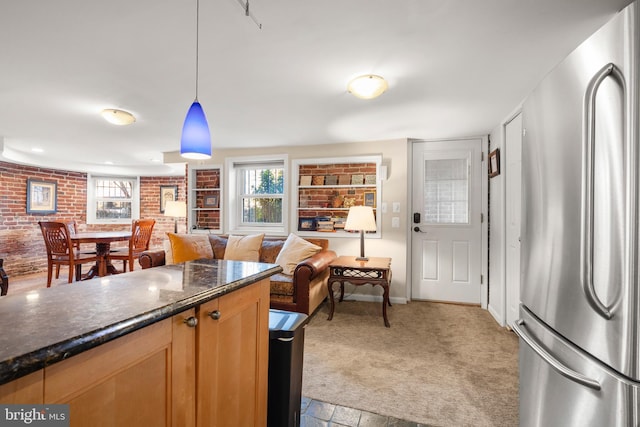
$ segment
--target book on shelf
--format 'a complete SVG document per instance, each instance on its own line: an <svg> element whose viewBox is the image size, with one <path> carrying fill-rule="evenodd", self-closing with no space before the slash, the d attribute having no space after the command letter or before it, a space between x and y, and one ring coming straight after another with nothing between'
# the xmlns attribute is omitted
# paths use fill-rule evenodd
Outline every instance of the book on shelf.
<svg viewBox="0 0 640 427"><path fill-rule="evenodd" d="M316 231L334 231L334 225L333 221L318 221L317 224Z"/></svg>

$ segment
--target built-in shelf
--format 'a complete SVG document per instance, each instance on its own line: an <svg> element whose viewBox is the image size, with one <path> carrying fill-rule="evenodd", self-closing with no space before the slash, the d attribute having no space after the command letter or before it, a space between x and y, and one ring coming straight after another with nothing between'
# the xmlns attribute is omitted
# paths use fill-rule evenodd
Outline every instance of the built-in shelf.
<svg viewBox="0 0 640 427"><path fill-rule="evenodd" d="M343 229L350 206L367 205L374 209L378 231L367 235L374 237L381 237L381 218L376 208L381 202L381 190L380 169L382 160L382 156L346 156L344 157L307 159L298 159L293 161L292 180L293 184L292 216L297 233L303 236L331 235L331 237L359 237L358 233L347 232ZM331 229L319 231L319 227L328 227Z"/></svg>
<svg viewBox="0 0 640 427"><path fill-rule="evenodd" d="M219 165L189 165L188 170L188 228L191 233L222 233L222 209L223 205L222 196L222 167Z"/></svg>

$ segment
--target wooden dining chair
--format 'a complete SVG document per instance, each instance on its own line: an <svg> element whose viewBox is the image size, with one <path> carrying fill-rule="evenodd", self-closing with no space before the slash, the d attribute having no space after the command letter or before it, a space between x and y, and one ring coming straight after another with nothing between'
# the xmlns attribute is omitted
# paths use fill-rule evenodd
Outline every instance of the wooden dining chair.
<svg viewBox="0 0 640 427"><path fill-rule="evenodd" d="M0 296L3 296L7 294L8 290L9 283L9 279L5 272L3 268L3 259L0 258Z"/></svg>
<svg viewBox="0 0 640 427"><path fill-rule="evenodd" d="M46 247L48 260L47 279L47 287L50 287L53 273L53 267L59 268L60 265L68 266L69 271L68 278L68 283L73 282L73 274L75 270L76 281L81 279L81 267L83 263L97 262L97 258L96 254L89 254L81 253L75 249L74 245L70 238L71 232L67 224L63 222L47 221L40 221L39 224L42 232Z"/></svg>
<svg viewBox="0 0 640 427"><path fill-rule="evenodd" d="M141 219L132 221L132 234L130 239L128 248L113 249L109 255L110 261L119 260L123 261L123 272L127 272L127 261L129 264L129 271L134 271L135 260L138 258L141 253L149 249L150 240L156 221L153 219Z"/></svg>
<svg viewBox="0 0 640 427"><path fill-rule="evenodd" d="M69 232L70 236L74 236L78 231L77 224L75 220L70 221L66 222ZM81 252L79 253L89 255L97 253L94 250L86 250L80 251L80 243L76 241L72 241L73 246L76 253ZM60 264L56 264L56 269L55 278L57 279L59 278Z"/></svg>

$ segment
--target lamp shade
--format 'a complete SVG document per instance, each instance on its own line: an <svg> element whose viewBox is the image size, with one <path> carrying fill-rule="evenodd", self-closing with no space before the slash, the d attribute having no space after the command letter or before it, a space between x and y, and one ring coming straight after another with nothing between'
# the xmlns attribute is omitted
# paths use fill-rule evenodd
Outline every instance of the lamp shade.
<svg viewBox="0 0 640 427"><path fill-rule="evenodd" d="M352 206L349 210L345 226L345 230L366 231L376 231L377 227L372 207L366 206Z"/></svg>
<svg viewBox="0 0 640 427"><path fill-rule="evenodd" d="M199 102L194 100L186 116L183 127L182 132L180 153L182 157L193 159L207 159L211 157L211 138L207 120L204 112Z"/></svg>
<svg viewBox="0 0 640 427"><path fill-rule="evenodd" d="M358 98L367 99L372 99L377 97L384 93L389 86L383 77L376 75L364 75L355 78L348 83L348 91Z"/></svg>
<svg viewBox="0 0 640 427"><path fill-rule="evenodd" d="M176 201L172 200L166 202L165 207L164 216L175 217L186 217L186 203L183 201Z"/></svg>

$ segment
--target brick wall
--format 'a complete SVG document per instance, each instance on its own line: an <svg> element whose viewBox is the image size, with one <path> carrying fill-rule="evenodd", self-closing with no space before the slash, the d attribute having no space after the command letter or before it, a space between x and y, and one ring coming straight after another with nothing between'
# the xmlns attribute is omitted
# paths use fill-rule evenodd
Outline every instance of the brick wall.
<svg viewBox="0 0 640 427"><path fill-rule="evenodd" d="M0 162L0 258L4 258L4 268L9 276L18 276L30 273L45 271L47 266L46 251L41 233L37 221L45 220L66 221L75 220L80 231L97 231L127 229L125 225L87 225L86 220L87 175L83 173L27 166L4 162ZM157 221L150 244L151 248L161 248L165 233L174 229L174 219L162 216L159 203L161 185L178 185L178 200L186 200L186 181L184 177L141 177L140 182L141 187L140 212L141 218L152 218ZM57 210L56 214L36 215L26 213L26 191L28 177L57 182ZM185 219L180 219L179 231L186 231Z"/></svg>

